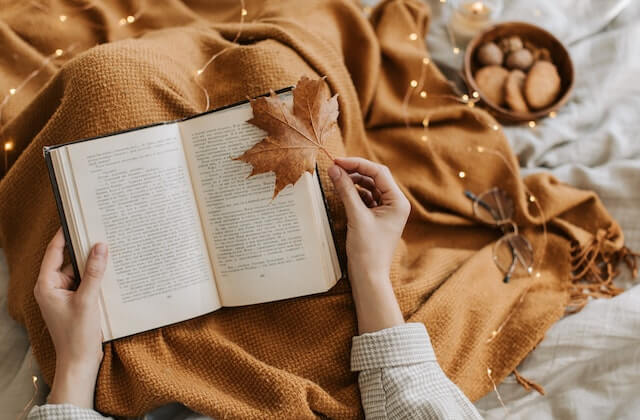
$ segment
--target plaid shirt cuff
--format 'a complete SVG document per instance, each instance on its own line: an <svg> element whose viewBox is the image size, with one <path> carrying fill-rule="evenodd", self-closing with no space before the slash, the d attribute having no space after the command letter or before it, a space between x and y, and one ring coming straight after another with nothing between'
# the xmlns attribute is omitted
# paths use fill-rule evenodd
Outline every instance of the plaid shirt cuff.
<svg viewBox="0 0 640 420"><path fill-rule="evenodd" d="M29 413L27 420L96 420L113 419L110 417L104 417L97 412L91 409L77 407L71 404L47 404L40 406L34 406Z"/></svg>
<svg viewBox="0 0 640 420"><path fill-rule="evenodd" d="M428 362L437 362L425 325L418 323L407 323L372 333L368 333L353 337L351 355L351 371L359 371L377 369Z"/></svg>

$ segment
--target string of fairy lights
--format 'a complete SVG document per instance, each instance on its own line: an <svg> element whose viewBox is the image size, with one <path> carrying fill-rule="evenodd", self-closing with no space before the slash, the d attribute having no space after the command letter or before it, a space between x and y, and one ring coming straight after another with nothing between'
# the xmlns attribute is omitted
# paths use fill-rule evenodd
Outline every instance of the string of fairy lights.
<svg viewBox="0 0 640 420"><path fill-rule="evenodd" d="M421 60L421 69L418 78L410 81L402 105L404 114L405 124L409 127L408 106L416 94L422 101L434 98L449 99L473 108L480 99L479 93L475 91L459 96L447 94L430 94L424 87L427 69L431 62L429 56L424 56ZM240 27L230 45L214 53L202 66L195 70L193 77L194 82L202 92L205 100L204 111L208 110L211 104L209 92L201 80L202 74L222 55L232 49L238 47L237 41L241 35L248 11L245 4L245 0L240 0ZM2 122L2 112L7 104L24 89L26 85L41 73L54 59L70 53L76 48L78 44L73 44L65 48L56 48L55 51L44 57L39 66L17 85L9 89L0 102L0 125ZM80 13L89 9L96 7L92 0L86 0L86 4L77 8L71 12L56 13L49 7L35 1L22 3L31 5L49 14L61 24L67 24ZM120 17L117 21L118 26L123 27L134 24L143 16L145 8L145 2L140 0L136 12ZM487 342L488 344L497 337L523 301L529 290L527 288L500 326L493 331ZM9 157L15 146L13 140L7 140L3 142L4 161L5 174L9 167ZM22 418L36 398L38 391L38 376L32 376L34 391L33 396L19 417ZM475 152L493 154L499 156L507 165L510 171L515 172L508 161L500 152L478 147ZM420 137L421 142L428 142L429 117L425 117L422 122L423 131ZM492 375L492 369L487 366L487 374L502 406L504 405ZM543 215L542 210L534 196L525 187L529 203L535 203L538 208L539 215ZM487 122L472 114L475 118L495 131L499 130L499 125L494 121ZM419 40L418 30L408 33L408 40L413 43ZM460 54L460 48L456 45L453 33L449 32L454 54ZM458 175L461 179L466 178L467 174L464 170L459 170ZM527 124L533 129L536 125L536 121L531 121ZM365 6L364 10L367 14L371 12L371 7ZM557 114L554 112L548 115L553 119ZM540 271L534 275L540 278ZM546 242L546 227L544 227L545 237ZM442 4L448 0L440 0Z"/></svg>

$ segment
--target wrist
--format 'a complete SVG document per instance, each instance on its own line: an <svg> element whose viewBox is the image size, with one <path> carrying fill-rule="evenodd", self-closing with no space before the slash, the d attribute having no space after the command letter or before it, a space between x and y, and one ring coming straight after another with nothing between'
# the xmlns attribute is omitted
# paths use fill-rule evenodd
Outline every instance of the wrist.
<svg viewBox="0 0 640 420"><path fill-rule="evenodd" d="M51 404L61 404L68 403L79 407L93 409L95 387L99 366L99 362L77 362L58 359L56 363L56 367L54 379L48 401Z"/></svg>

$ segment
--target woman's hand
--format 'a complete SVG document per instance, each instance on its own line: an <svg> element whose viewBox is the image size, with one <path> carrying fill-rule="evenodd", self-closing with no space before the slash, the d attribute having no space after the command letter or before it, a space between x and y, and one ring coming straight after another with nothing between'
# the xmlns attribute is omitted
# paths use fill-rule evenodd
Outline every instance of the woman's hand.
<svg viewBox="0 0 640 420"><path fill-rule="evenodd" d="M392 258L400 238L410 211L410 204L397 185L387 167L361 158L337 158L334 166L329 168L328 173L344 205L347 217L347 236L346 245L348 261L348 271L357 312L360 333L372 332L404 323L404 321L391 287L389 277Z"/></svg>
<svg viewBox="0 0 640 420"><path fill-rule="evenodd" d="M54 344L56 353L56 370L51 392L48 399L51 404L69 403L80 407L93 408L94 392L97 375L103 355L102 348L101 316L99 308L100 285L107 262L107 248L105 244L96 244L93 248L87 262L84 274L77 290L73 290L75 281L71 265L62 267L65 242L62 231L58 231L48 246L43 259L34 294Z"/></svg>

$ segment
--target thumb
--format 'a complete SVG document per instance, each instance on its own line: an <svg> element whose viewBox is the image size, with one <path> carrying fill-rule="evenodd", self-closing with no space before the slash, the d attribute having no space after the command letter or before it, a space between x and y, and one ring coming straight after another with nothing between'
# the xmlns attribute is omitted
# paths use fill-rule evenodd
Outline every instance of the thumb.
<svg viewBox="0 0 640 420"><path fill-rule="evenodd" d="M348 218L355 217L357 212L361 211L365 207L359 195L353 182L346 172L342 168L337 165L333 165L328 170L328 174L331 179L340 198L343 203Z"/></svg>
<svg viewBox="0 0 640 420"><path fill-rule="evenodd" d="M103 243L97 243L93 248L88 258L85 269L84 274L81 279L80 285L78 289L78 293L85 298L92 299L98 296L100 290L100 286L106 267L108 250L107 249L107 245Z"/></svg>

